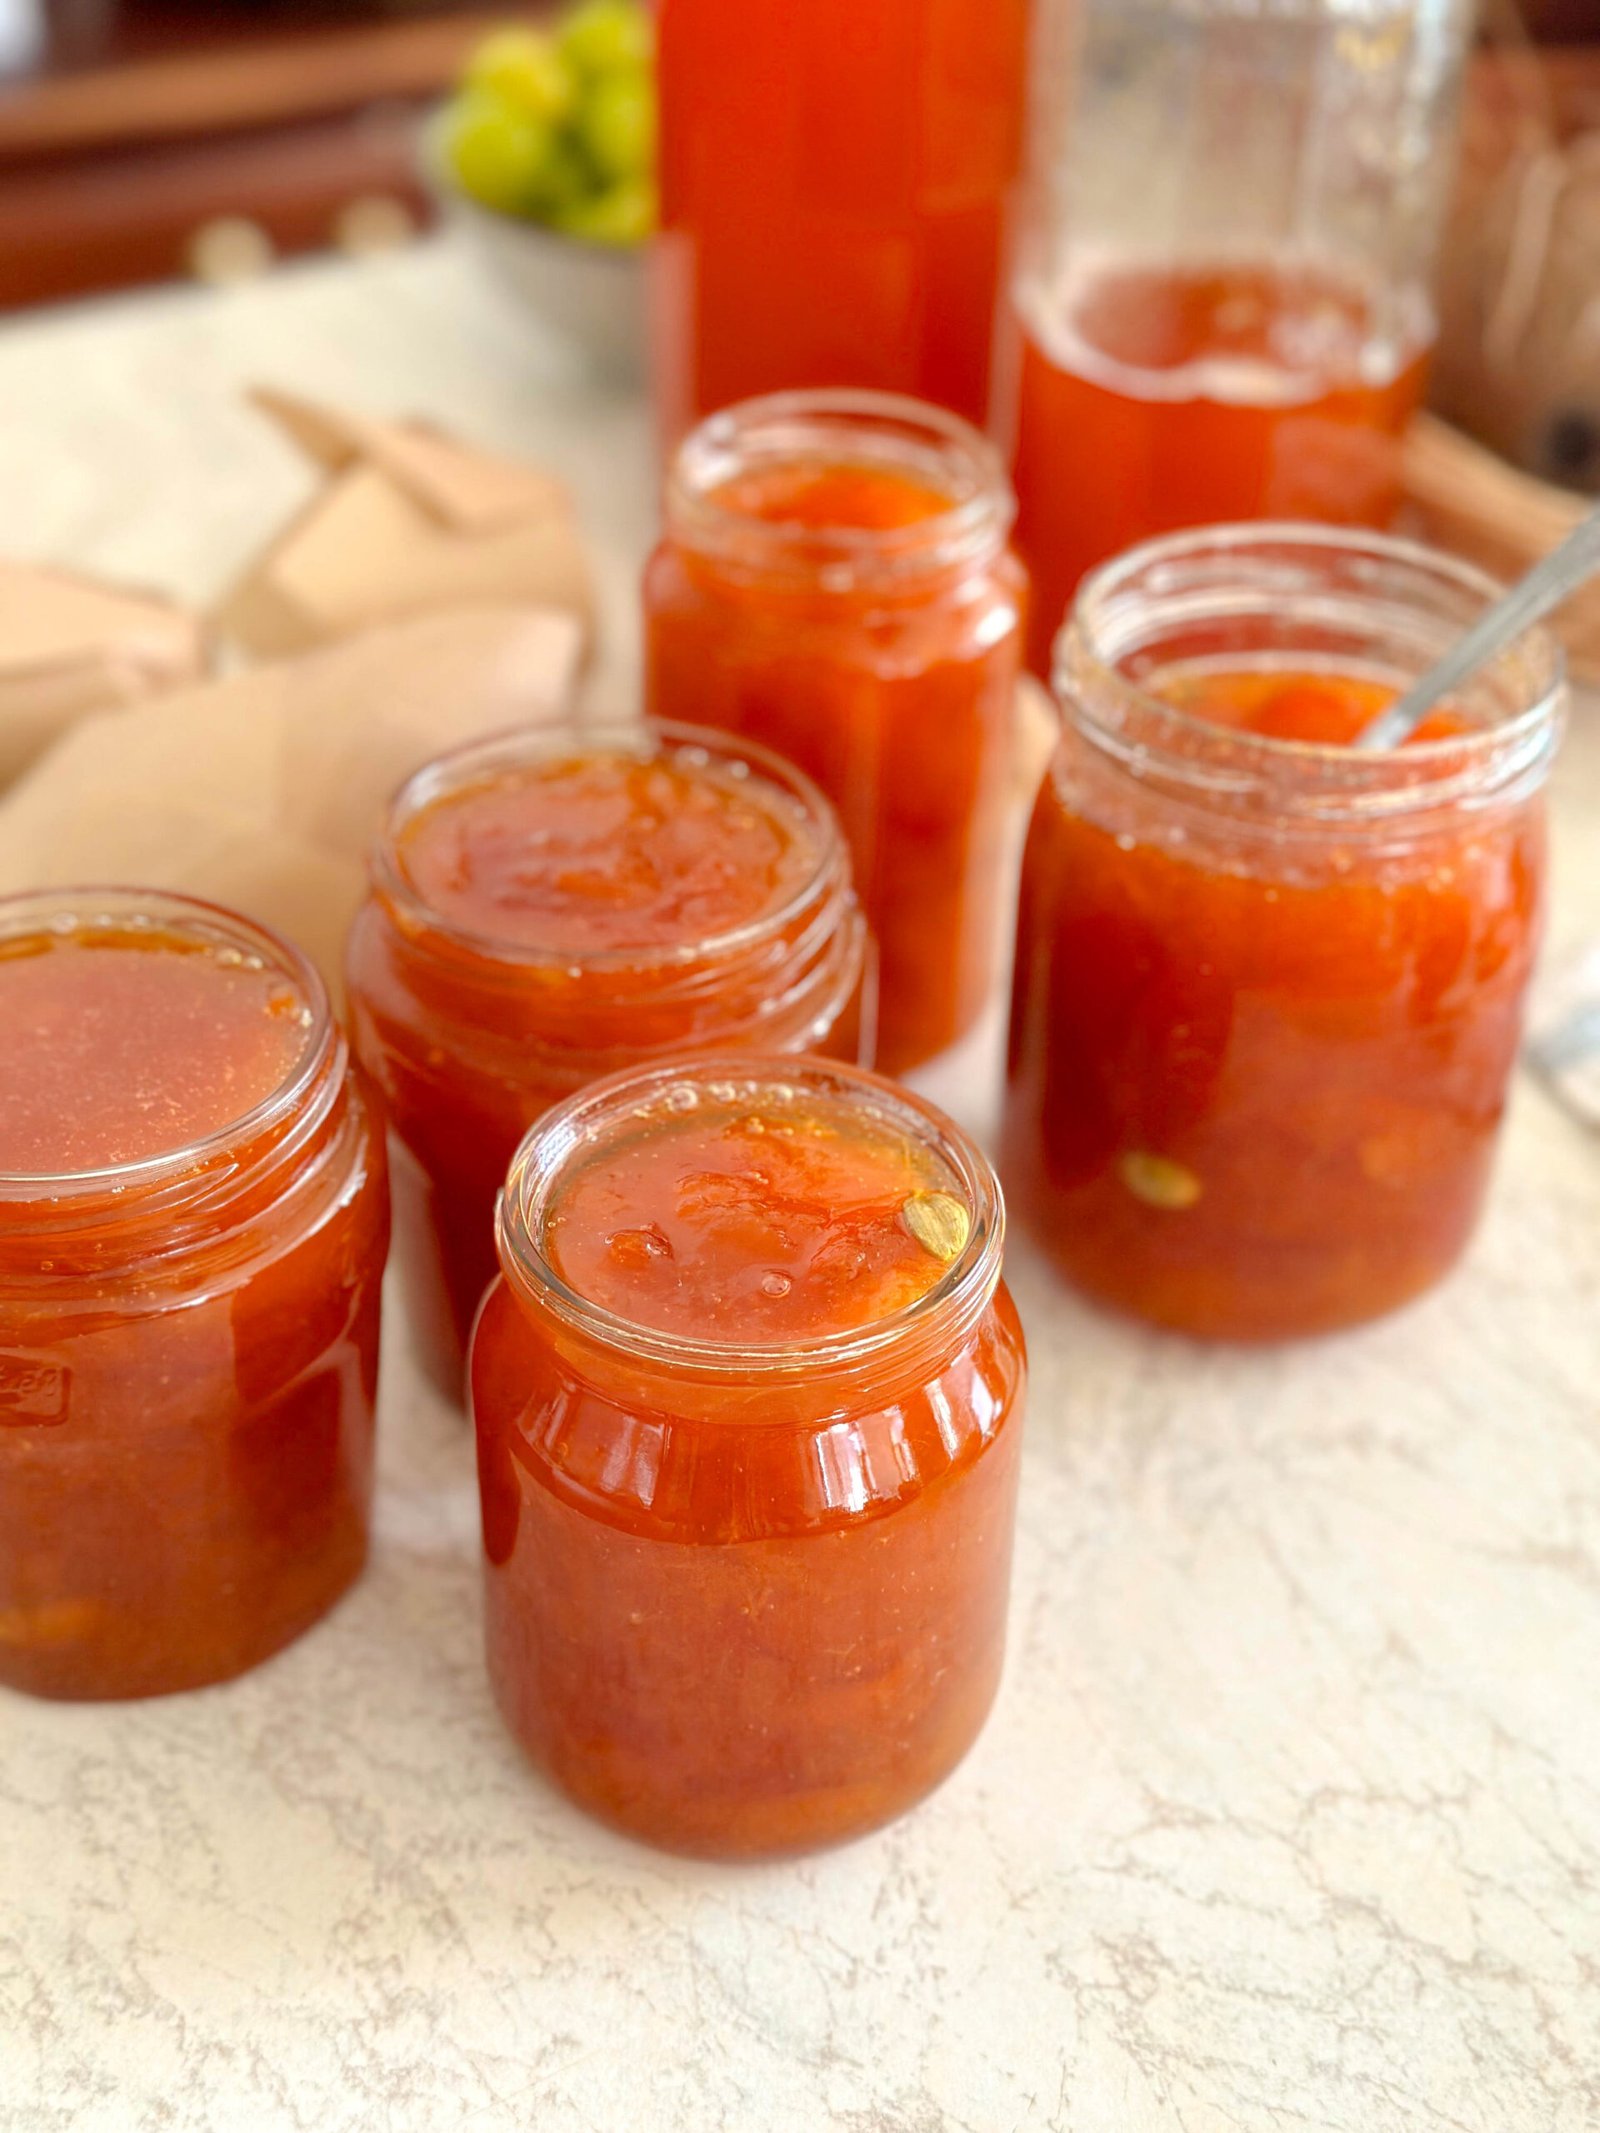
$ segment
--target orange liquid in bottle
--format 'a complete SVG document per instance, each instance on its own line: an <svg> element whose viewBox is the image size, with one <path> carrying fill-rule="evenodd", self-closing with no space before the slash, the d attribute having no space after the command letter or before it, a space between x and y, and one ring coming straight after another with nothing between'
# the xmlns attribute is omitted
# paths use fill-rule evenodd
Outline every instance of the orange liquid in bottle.
<svg viewBox="0 0 1600 2133"><path fill-rule="evenodd" d="M1050 649L1081 576L1094 565L1149 537L1190 526L1258 518L1304 518L1344 524L1383 524L1399 495L1398 440L1422 393L1427 349L1420 334L1394 351L1375 346L1367 304L1359 293L1324 276L1242 265L1194 272L1107 270L1074 291L1061 316L1025 305L1014 477L1019 509L1014 540L1034 579L1027 660L1037 674L1048 676Z"/></svg>
<svg viewBox="0 0 1600 2133"><path fill-rule="evenodd" d="M914 394L981 422L986 412L996 293L1021 136L1028 0L807 0L805 5L747 4L747 0L662 0L659 10L662 230L657 249L654 353L661 432L670 446L701 416L758 393L795 387L863 386Z"/></svg>

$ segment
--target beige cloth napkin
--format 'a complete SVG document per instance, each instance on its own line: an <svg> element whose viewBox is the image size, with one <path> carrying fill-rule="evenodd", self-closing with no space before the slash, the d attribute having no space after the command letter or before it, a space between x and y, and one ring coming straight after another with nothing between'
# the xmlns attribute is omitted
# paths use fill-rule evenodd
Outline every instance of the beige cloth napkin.
<svg viewBox="0 0 1600 2133"><path fill-rule="evenodd" d="M592 627L593 597L589 568L569 498L562 485L543 472L474 450L422 423L381 424L259 388L251 398L326 474L324 484L303 511L275 536L219 603L213 618L221 632L258 658L276 657L328 643L382 621L465 605L513 603L557 609L576 617L586 644Z"/></svg>
<svg viewBox="0 0 1600 2133"><path fill-rule="evenodd" d="M64 571L0 562L0 791L10 784L80 719L92 713L114 711L202 677L207 665L205 635L197 618L152 595L96 583Z"/></svg>
<svg viewBox="0 0 1600 2133"><path fill-rule="evenodd" d="M0 891L83 883L135 884L196 893L242 910L288 934L316 958L337 1000L343 937L364 889L364 856L394 790L423 761L488 731L557 718L567 710L579 660L581 626L569 615L501 607L426 617L376 630L320 652L178 691L130 716L104 712L84 718L0 803Z"/></svg>

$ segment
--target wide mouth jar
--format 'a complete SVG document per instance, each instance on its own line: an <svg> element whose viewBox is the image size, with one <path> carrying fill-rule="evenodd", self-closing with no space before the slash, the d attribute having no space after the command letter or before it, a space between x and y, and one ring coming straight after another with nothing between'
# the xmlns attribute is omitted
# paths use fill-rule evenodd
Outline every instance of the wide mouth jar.
<svg viewBox="0 0 1600 2133"><path fill-rule="evenodd" d="M900 395L850 389L781 392L737 403L706 418L682 443L666 476L665 515L669 539L728 574L831 593L919 588L928 581L977 568L1004 550L1016 503L998 453L976 428L943 409ZM861 509L826 510L823 491L790 508L782 500L808 478L836 472L862 478ZM889 507L873 508L874 491Z"/></svg>
<svg viewBox="0 0 1600 2133"><path fill-rule="evenodd" d="M827 1026L859 985L866 937L852 891L848 852L837 818L818 788L799 770L759 744L663 720L647 725L583 726L573 724L521 729L466 747L424 766L398 793L371 859L372 889L404 941L457 996L456 1005L472 1020L476 1008L497 1020L512 1011L516 1035L606 1071L605 1049L638 1041L637 1011L643 1007L683 1022L685 1039L705 1022L717 1037L735 1037L794 1022ZM646 766L658 762L735 794L742 786L782 827L804 859L787 891L755 916L702 932L660 927L655 937L609 946L539 938L535 928L462 921L417 882L407 849L419 823L453 804L573 764L609 757Z"/></svg>
<svg viewBox="0 0 1600 2133"><path fill-rule="evenodd" d="M564 1347L626 1362L681 1390L722 1385L802 1393L823 1412L850 1381L944 1361L967 1341L992 1302L1001 1274L1005 1224L1003 1200L993 1169L972 1140L936 1107L876 1074L812 1057L769 1058L729 1053L672 1059L613 1076L559 1105L537 1123L518 1148L497 1211L497 1247L507 1286ZM608 1307L564 1278L551 1249L551 1228L576 1170L653 1131L665 1131L700 1111L716 1118L757 1113L770 1120L803 1122L817 1114L900 1140L939 1198L959 1207L955 1228L939 1245L947 1260L933 1283L911 1301L865 1323L783 1339L708 1338L662 1328Z"/></svg>
<svg viewBox="0 0 1600 2133"><path fill-rule="evenodd" d="M1543 781L1559 740L1565 701L1563 655L1550 632L1534 628L1451 694L1451 732L1386 751L1288 739L1213 724L1163 699L1163 678L1261 669L1375 682L1400 692L1426 672L1502 592L1498 583L1471 565L1413 542L1371 532L1286 523L1213 526L1149 541L1088 576L1054 648L1053 689L1067 729L1158 796L1177 822L1192 810L1286 839L1411 832L1420 816L1516 803Z"/></svg>
<svg viewBox="0 0 1600 2133"><path fill-rule="evenodd" d="M318 971L296 947L267 928L212 902L167 892L125 887L75 887L0 898L0 963L65 943L118 952L169 949L210 959L223 974L258 977L265 1011L292 1034L281 1078L235 1116L136 1159L79 1168L0 1169L0 1270L6 1278L72 1279L86 1251L102 1275L123 1259L169 1266L203 1243L210 1263L228 1258L227 1228L271 1204L321 1138L344 1088L346 1051ZM63 1107L78 1100L65 1079L60 1092ZM60 1258L41 1261L45 1244L62 1247Z"/></svg>

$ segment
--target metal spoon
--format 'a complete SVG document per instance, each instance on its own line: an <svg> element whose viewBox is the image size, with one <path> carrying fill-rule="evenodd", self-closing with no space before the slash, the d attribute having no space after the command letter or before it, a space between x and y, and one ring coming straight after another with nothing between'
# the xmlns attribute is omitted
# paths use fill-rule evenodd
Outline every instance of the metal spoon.
<svg viewBox="0 0 1600 2133"><path fill-rule="evenodd" d="M1394 748L1406 742L1437 703L1471 674L1512 643L1600 569L1600 510L1599 506L1580 521L1573 531L1481 616L1477 623L1430 669L1401 696L1359 732L1352 745L1361 751Z"/></svg>

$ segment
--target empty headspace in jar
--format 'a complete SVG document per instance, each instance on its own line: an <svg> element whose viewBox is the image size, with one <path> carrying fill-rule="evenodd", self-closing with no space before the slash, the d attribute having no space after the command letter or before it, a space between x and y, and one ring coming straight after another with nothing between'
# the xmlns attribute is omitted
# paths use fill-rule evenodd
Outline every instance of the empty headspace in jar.
<svg viewBox="0 0 1600 2133"><path fill-rule="evenodd" d="M1146 542L1088 577L1055 647L1055 695L1078 732L1175 798L1314 823L1366 820L1458 803L1504 802L1540 779L1559 735L1563 677L1560 651L1546 632L1534 630L1471 678L1402 750L1359 751L1351 746L1362 725L1437 660L1497 595L1495 581L1459 560L1406 541L1363 530L1261 522L1203 528Z"/></svg>
<svg viewBox="0 0 1600 2133"><path fill-rule="evenodd" d="M749 567L849 573L857 568L924 571L999 548L1015 508L993 446L959 417L901 396L853 391L798 391L749 400L711 416L684 442L669 473L667 507L670 532L694 548Z"/></svg>
<svg viewBox="0 0 1600 2133"><path fill-rule="evenodd" d="M212 906L150 892L111 890L32 895L0 901L0 1176L53 1179L109 1170L173 1155L248 1122L309 1067L324 1017L315 978L270 936Z"/></svg>
<svg viewBox="0 0 1600 2133"><path fill-rule="evenodd" d="M997 1273L1001 1212L989 1168L964 1136L934 1110L873 1076L809 1059L757 1072L748 1058L682 1061L612 1079L560 1108L536 1128L519 1152L502 1212L502 1249L581 1313L704 1350L720 1344L746 1352L857 1335L901 1323L949 1284L969 1280L981 1260Z"/></svg>
<svg viewBox="0 0 1600 2133"><path fill-rule="evenodd" d="M571 729L508 736L443 759L419 775L399 798L379 868L424 907L430 920L494 950L576 960L710 948L750 928L782 923L842 861L835 818L810 781L759 747L665 725L587 734Z"/></svg>

